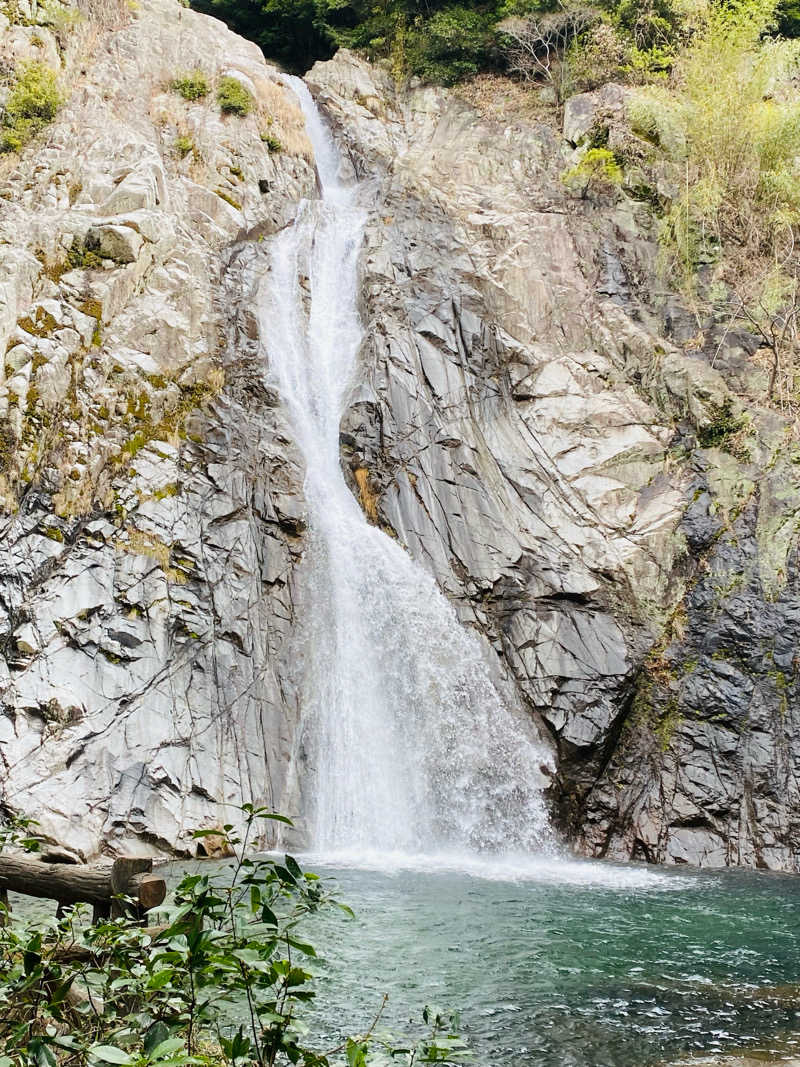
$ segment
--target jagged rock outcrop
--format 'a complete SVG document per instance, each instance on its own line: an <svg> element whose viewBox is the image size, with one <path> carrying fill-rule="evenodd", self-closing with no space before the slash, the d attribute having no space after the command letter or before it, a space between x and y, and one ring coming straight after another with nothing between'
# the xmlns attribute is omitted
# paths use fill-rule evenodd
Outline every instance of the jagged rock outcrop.
<svg viewBox="0 0 800 1067"><path fill-rule="evenodd" d="M744 412L758 391L759 363L752 337L691 319L658 276L652 211L628 192L572 196L560 176L575 159L572 144L546 124L499 124L441 89L397 89L387 75L344 51L308 77L358 176L372 180L375 198L363 256L364 372L342 428L342 457L365 511L432 572L558 753L550 800L563 831L586 854L708 864L743 863L795 870L800 863L796 678L798 481L790 427L772 410ZM135 15L62 43L44 27L70 99L40 143L28 148L0 180L0 328L6 349L0 404L2 453L0 749L2 801L38 816L46 833L88 856L101 848L190 849L190 830L219 821L221 804L250 799L291 808L297 793L285 782L298 711L287 664L303 593L292 576L303 549L302 471L279 400L267 384L253 301L268 258L259 239L290 221L299 198L314 193L314 176L296 107L255 48L171 0L146 0ZM247 118L221 115L213 96L214 78L227 72L244 81L258 104ZM172 78L196 67L205 69L213 90L193 103L168 90ZM24 50L27 27L0 25ZM569 138L581 139L573 108Z"/></svg>

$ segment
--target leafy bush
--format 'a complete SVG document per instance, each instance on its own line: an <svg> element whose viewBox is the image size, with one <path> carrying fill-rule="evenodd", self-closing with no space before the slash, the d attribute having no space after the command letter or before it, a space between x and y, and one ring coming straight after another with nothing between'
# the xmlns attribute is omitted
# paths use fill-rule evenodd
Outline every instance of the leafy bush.
<svg viewBox="0 0 800 1067"><path fill-rule="evenodd" d="M254 105L254 100L252 94L235 78L231 76L221 77L217 90L217 101L221 110L227 114L233 114L243 117L250 113Z"/></svg>
<svg viewBox="0 0 800 1067"><path fill-rule="evenodd" d="M315 874L304 871L290 855L280 860L247 855L258 822L283 818L247 804L245 830L240 838L232 826L199 832L238 857L222 874L192 873L183 878L169 901L150 914L161 923L144 928L125 918L88 925L84 906L69 907L62 918L25 923L0 903L0 1067L97 1067L108 1064L130 1067L269 1067L274 1064L301 1063L306 1067L328 1067L331 1054L306 1047L301 1011L315 995L308 963L317 953L299 932L301 921L324 907L337 906L349 915L353 914L330 895ZM460 1062L464 1048L443 1017L427 1015L428 1033L409 1048L397 1049L384 1044L385 1056L400 1065ZM341 1045L349 1066L366 1067L368 1048L379 1041L371 1031Z"/></svg>
<svg viewBox="0 0 800 1067"><path fill-rule="evenodd" d="M195 150L195 146L191 137L187 135L178 135L173 143L174 150L178 153L178 155L182 158Z"/></svg>
<svg viewBox="0 0 800 1067"><path fill-rule="evenodd" d="M741 432L749 423L744 416L734 414L731 399L727 397L722 405L709 405L709 421L698 429L697 437L699 446L703 448L728 448L731 439Z"/></svg>
<svg viewBox="0 0 800 1067"><path fill-rule="evenodd" d="M492 19L484 12L473 10L460 4L436 12L426 20L418 19L407 33L406 51L408 70L413 74L427 81L445 85L450 85L474 75L487 66L492 39L491 31Z"/></svg>
<svg viewBox="0 0 800 1067"><path fill-rule="evenodd" d="M796 165L800 147L800 108L790 82L797 54L794 46L764 37L775 17L775 0L731 0L728 4L708 6L705 23L676 59L673 75L676 90L644 93L633 111L639 129L645 128L675 168L675 179L682 189L665 220L661 240L690 278L700 263L717 260L725 250L746 249L749 261L762 256L782 258L776 245L795 241L790 235L800 220L800 174Z"/></svg>
<svg viewBox="0 0 800 1067"><path fill-rule="evenodd" d="M590 188L608 189L620 186L623 180L623 171L613 152L606 148L590 148L576 165L564 172L561 177L563 182L572 190L579 191L582 198L586 197Z"/></svg>
<svg viewBox="0 0 800 1067"><path fill-rule="evenodd" d="M262 142L265 143L270 153L280 153L283 149L282 143L275 135L268 132L262 132L260 136Z"/></svg>
<svg viewBox="0 0 800 1067"><path fill-rule="evenodd" d="M646 50L656 47L671 48L676 44L683 22L682 14L671 0L620 0L615 11L615 20L620 29L629 34L636 48Z"/></svg>
<svg viewBox="0 0 800 1067"><path fill-rule="evenodd" d="M58 89L55 71L38 61L27 61L19 64L14 83L7 98L0 128L0 151L18 151L54 119L62 100Z"/></svg>
<svg viewBox="0 0 800 1067"><path fill-rule="evenodd" d="M585 36L573 42L567 53L568 71L569 75L568 84L570 89L581 92L594 89L610 81L619 80L629 59L629 49L624 39L612 24L603 20L590 29Z"/></svg>
<svg viewBox="0 0 800 1067"><path fill-rule="evenodd" d="M102 259L96 251L87 247L85 243L75 236L67 253L67 265L69 269L102 269Z"/></svg>
<svg viewBox="0 0 800 1067"><path fill-rule="evenodd" d="M171 82L170 88L187 100L195 101L208 95L210 88L208 81L203 71L198 68L190 72L180 76Z"/></svg>

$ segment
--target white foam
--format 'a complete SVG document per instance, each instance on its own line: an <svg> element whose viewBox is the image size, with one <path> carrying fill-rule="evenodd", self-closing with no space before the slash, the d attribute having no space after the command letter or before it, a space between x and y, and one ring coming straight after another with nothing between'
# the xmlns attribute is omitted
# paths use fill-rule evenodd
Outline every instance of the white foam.
<svg viewBox="0 0 800 1067"><path fill-rule="evenodd" d="M485 880L516 883L525 882L627 890L641 889L676 890L698 882L699 876L677 875L642 866L587 860L555 854L505 854L501 856L483 856L469 853L443 852L429 854L358 849L305 853L301 860L311 867L372 871L392 875L408 872L437 874L452 873Z"/></svg>

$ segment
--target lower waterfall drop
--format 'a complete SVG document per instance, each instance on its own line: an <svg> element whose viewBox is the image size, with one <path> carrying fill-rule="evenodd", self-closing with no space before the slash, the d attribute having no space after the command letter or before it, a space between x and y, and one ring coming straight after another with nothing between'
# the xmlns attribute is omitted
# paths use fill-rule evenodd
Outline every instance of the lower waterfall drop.
<svg viewBox="0 0 800 1067"><path fill-rule="evenodd" d="M400 545L368 522L347 485L340 466L339 427L354 382L362 333L357 307L359 255L367 217L363 187L339 179L339 154L303 81L287 76L284 80L298 96L315 153L322 197L302 202L296 221L270 241L270 267L259 292L261 331L269 361L269 380L281 394L306 465L305 492L308 508L308 549L301 573L308 605L297 660L302 719L303 785L310 848L326 855L372 852L420 855L531 852L550 840L540 767L550 759L526 725L506 708L492 682L478 638L462 625L434 580Z"/></svg>

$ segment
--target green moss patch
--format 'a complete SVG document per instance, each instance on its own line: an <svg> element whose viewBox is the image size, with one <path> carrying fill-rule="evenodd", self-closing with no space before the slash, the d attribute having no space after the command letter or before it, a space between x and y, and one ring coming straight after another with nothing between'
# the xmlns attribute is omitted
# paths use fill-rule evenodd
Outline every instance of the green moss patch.
<svg viewBox="0 0 800 1067"><path fill-rule="evenodd" d="M204 98L210 91L210 85L203 71L199 68L175 78L170 84L170 89L189 101L194 101Z"/></svg>
<svg viewBox="0 0 800 1067"><path fill-rule="evenodd" d="M251 93L234 77L228 76L221 78L217 90L217 101L222 112L226 114L232 114L242 117L246 116L252 111L255 102Z"/></svg>

